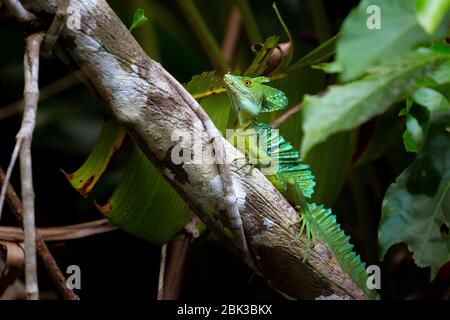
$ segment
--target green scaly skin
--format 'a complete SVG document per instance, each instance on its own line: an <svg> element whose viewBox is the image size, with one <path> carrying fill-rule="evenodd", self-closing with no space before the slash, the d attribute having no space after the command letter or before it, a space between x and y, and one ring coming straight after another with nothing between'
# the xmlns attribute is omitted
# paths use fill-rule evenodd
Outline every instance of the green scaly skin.
<svg viewBox="0 0 450 320"><path fill-rule="evenodd" d="M271 156L278 156L278 165L275 171L265 175L283 195L299 212L300 236L306 229L307 243L307 250L303 258L308 258L310 242L318 236L329 248L334 254L341 266L351 277L356 284L366 293L369 298L376 298L376 291L368 289L366 284L367 278L365 263L361 262L360 257L353 250L353 245L349 243L350 236L346 236L330 210L312 203L308 203L306 199L312 197L315 181L308 165L304 164L302 159L292 145L281 136L276 135L270 126L257 121L258 115L263 112L270 112L286 108L288 103L288 99L283 92L263 84L270 81L267 77L250 78L227 74L224 78L224 83L231 101L233 109L238 119L240 128L230 140L245 155L246 159L257 159L256 163L251 165L261 168L270 165ZM263 131L264 129L267 150L261 150L251 137ZM243 138L246 143L237 143L238 138Z"/></svg>

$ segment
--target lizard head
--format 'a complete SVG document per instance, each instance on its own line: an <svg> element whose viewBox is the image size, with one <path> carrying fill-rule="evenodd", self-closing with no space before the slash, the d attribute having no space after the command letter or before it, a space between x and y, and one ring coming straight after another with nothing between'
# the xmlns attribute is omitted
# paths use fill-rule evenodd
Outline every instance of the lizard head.
<svg viewBox="0 0 450 320"><path fill-rule="evenodd" d="M236 112L241 123L250 122L256 119L261 112L271 112L277 110L287 108L288 100L284 93L279 90L263 84L270 81L270 79L266 77L250 77L233 75L228 73L224 77L225 86L235 112Z"/></svg>

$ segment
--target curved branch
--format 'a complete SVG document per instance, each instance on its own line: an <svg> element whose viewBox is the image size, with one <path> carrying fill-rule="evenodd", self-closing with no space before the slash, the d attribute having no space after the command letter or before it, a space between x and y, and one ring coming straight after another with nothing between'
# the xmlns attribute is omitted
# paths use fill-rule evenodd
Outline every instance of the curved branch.
<svg viewBox="0 0 450 320"><path fill-rule="evenodd" d="M149 58L108 5L105 0L71 0L72 11L78 12L81 20L80 29L65 26L58 41L62 49L56 53L65 63L70 63L77 73L84 73L89 86L93 88L108 109L128 131L147 156L208 227L217 232L217 219L227 211L220 175L216 164L185 164L175 167L170 158L170 152L178 140L172 141L172 133L176 131L186 134L196 134L201 137L202 145L206 148L210 141L209 135L198 116L180 96L171 82L162 74L160 65ZM302 237L296 242L291 243L298 230L289 227L297 218L297 213L260 171L254 170L253 175L247 177L244 172L233 173L232 178L249 246L256 260L258 270L273 287L290 297L311 299L331 295L346 296L356 299L365 299L364 295L341 268L327 247L319 241L312 249L307 262L302 262L307 240ZM55 13L57 0L36 0L30 3L30 10L39 17ZM238 152L222 137L226 154L234 155ZM236 243L231 239L225 243L236 250Z"/></svg>

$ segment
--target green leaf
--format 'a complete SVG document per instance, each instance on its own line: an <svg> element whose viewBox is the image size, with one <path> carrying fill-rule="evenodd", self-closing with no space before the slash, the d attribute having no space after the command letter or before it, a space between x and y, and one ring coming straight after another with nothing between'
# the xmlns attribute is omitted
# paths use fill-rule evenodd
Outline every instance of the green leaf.
<svg viewBox="0 0 450 320"><path fill-rule="evenodd" d="M441 93L429 88L423 87L418 89L411 95L411 99L416 103L426 108L431 112L435 112L441 110L446 110L450 109L450 104L446 97L444 97ZM403 136L405 147L408 152L418 152L423 142L423 130L417 119L410 113L411 109L411 106L407 107L404 113L405 113L407 118L406 123L406 130Z"/></svg>
<svg viewBox="0 0 450 320"><path fill-rule="evenodd" d="M447 56L426 49L415 51L401 58L386 62L371 70L371 74L360 80L344 85L331 87L327 94L321 97L306 96L304 100L304 118L303 127L305 134L303 138L302 149L305 154L317 144L327 139L331 134L355 128L377 115L384 113L391 105L405 98L414 86L417 80L430 74L442 63L446 60Z"/></svg>
<svg viewBox="0 0 450 320"><path fill-rule="evenodd" d="M163 178L160 174L137 146L135 146L127 168L123 175L121 180L110 198L105 204L96 206L110 221L131 234L156 244L164 244L178 233L189 221L191 217L191 211L180 197ZM177 169L174 164L173 168L169 168L173 174L177 174Z"/></svg>
<svg viewBox="0 0 450 320"><path fill-rule="evenodd" d="M403 137L405 147L408 152L418 152L423 138L423 133L422 128L419 123L417 119L410 114L407 115L407 120L406 124L407 130L404 132Z"/></svg>
<svg viewBox="0 0 450 320"><path fill-rule="evenodd" d="M447 61L447 62L443 64L430 75L430 76L437 84L442 85L442 84L450 82L450 61Z"/></svg>
<svg viewBox="0 0 450 320"><path fill-rule="evenodd" d="M144 11L142 9L138 8L135 12L132 23L129 29L130 32L134 29L140 26L148 20L145 16L144 13Z"/></svg>
<svg viewBox="0 0 450 320"><path fill-rule="evenodd" d="M264 44L260 49L258 53L249 67L245 72L244 75L249 76L257 76L262 74L266 68L272 53L273 49L277 46L278 42L278 36L272 36L268 37Z"/></svg>
<svg viewBox="0 0 450 320"><path fill-rule="evenodd" d="M315 65L310 66L314 69L322 70L324 72L330 74L338 73L342 72L342 67L338 62L334 61L335 62L327 63L322 63Z"/></svg>
<svg viewBox="0 0 450 320"><path fill-rule="evenodd" d="M435 278L441 266L450 261L450 237L448 232L450 225L450 136L447 130L450 124L450 110L442 110L431 113L429 122L426 126L425 140L420 152L413 164L404 171L388 189L383 202L382 217L379 230L379 239L382 258L390 246L396 243L403 242L407 244L417 265L421 267L431 267L431 279Z"/></svg>
<svg viewBox="0 0 450 320"><path fill-rule="evenodd" d="M417 84L422 87L427 87L434 90L439 92L447 98L447 100L450 100L450 60L449 62L444 63L435 70L430 76L423 79Z"/></svg>
<svg viewBox="0 0 450 320"><path fill-rule="evenodd" d="M298 61L290 66L287 70L290 72L298 69L316 64L323 61L331 56L335 53L335 48L337 41L340 35L338 34L328 40L315 49L310 52L303 57Z"/></svg>
<svg viewBox="0 0 450 320"><path fill-rule="evenodd" d="M409 152L418 152L418 146L411 134L410 132L406 131L405 131L402 136L404 143L405 149Z"/></svg>
<svg viewBox="0 0 450 320"><path fill-rule="evenodd" d="M401 55L420 44L431 39L419 24L416 13L415 1L411 0L392 0L388 1L380 0L363 0L351 13L346 19L343 25L339 42L337 44L337 60L343 67L342 80L347 81L355 78L363 74L369 66L378 60L390 58ZM380 15L381 29L369 29L367 25L370 21L371 14L367 13L367 9L373 5L378 6Z"/></svg>
<svg viewBox="0 0 450 320"><path fill-rule="evenodd" d="M293 46L294 46L290 32L285 23L277 7L275 1L272 6L277 16L277 17L285 32L288 37L289 43L291 44L288 50L288 52L286 56L284 56L282 61L275 71L273 72L276 72L283 69L290 64L293 54Z"/></svg>
<svg viewBox="0 0 450 320"><path fill-rule="evenodd" d="M209 72L204 72L199 75L195 75L188 83L184 85L185 87L193 97L199 101L204 98L226 92L224 86L222 76L218 75L216 71L207 71Z"/></svg>
<svg viewBox="0 0 450 320"><path fill-rule="evenodd" d="M441 93L429 88L424 87L420 88L413 93L411 97L416 103L425 107L431 112L436 111L448 109L450 108L450 104L446 97L441 94Z"/></svg>
<svg viewBox="0 0 450 320"><path fill-rule="evenodd" d="M422 26L430 35L434 35L440 25L448 15L450 8L450 0L416 0L416 7L418 19L419 22Z"/></svg>
<svg viewBox="0 0 450 320"><path fill-rule="evenodd" d="M78 191L84 197L88 196L106 169L113 156L122 145L126 132L124 128L119 125L114 119L112 119L105 122L95 146L85 163L76 171L70 174L66 174L66 177L69 181L74 189Z"/></svg>

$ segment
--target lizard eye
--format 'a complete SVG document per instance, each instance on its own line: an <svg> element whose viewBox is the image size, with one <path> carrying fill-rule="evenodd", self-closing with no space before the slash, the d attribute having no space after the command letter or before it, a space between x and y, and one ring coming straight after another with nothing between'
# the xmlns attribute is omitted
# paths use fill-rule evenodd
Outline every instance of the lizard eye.
<svg viewBox="0 0 450 320"><path fill-rule="evenodd" d="M248 87L252 85L252 81L249 80L245 80L244 83L244 85Z"/></svg>

